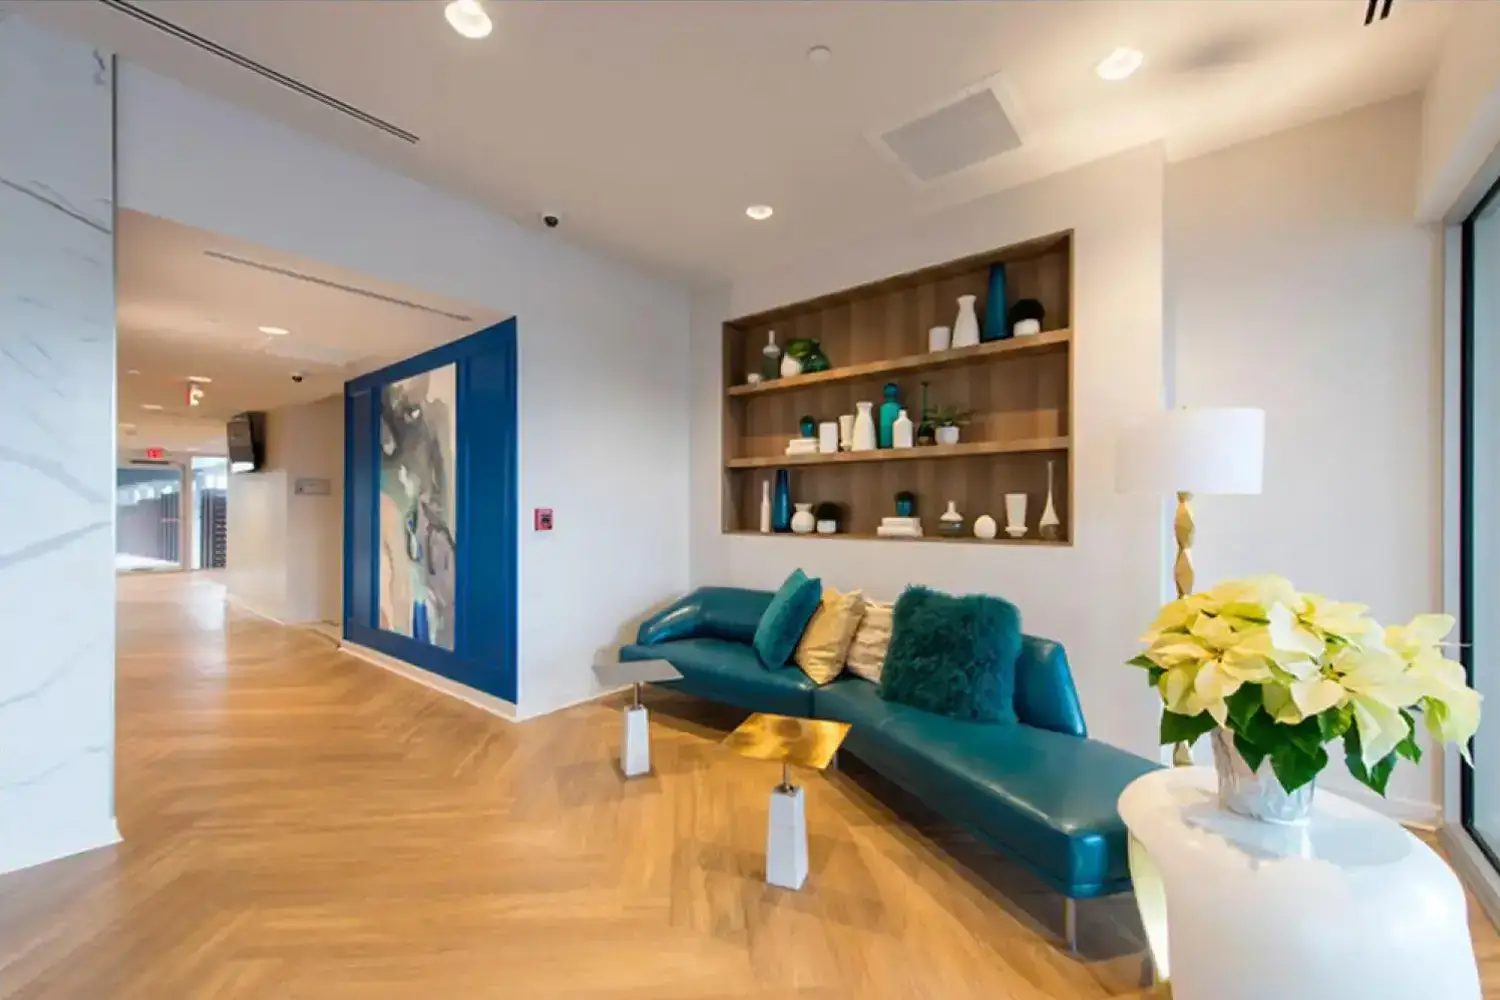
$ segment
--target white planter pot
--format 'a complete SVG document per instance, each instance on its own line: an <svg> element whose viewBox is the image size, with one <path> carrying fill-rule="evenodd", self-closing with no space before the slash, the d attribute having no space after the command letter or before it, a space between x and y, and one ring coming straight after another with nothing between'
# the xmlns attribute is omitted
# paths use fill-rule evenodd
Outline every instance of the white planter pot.
<svg viewBox="0 0 1500 1000"><path fill-rule="evenodd" d="M816 533L824 535L831 535L837 533L837 522L833 520L820 520L816 522Z"/></svg>
<svg viewBox="0 0 1500 1000"><path fill-rule="evenodd" d="M960 434L960 428L956 426L940 426L935 429L936 444L941 445L954 445L959 442Z"/></svg>
<svg viewBox="0 0 1500 1000"><path fill-rule="evenodd" d="M929 329L929 351L934 352L945 351L949 349L951 344L951 329L946 326L936 326Z"/></svg>

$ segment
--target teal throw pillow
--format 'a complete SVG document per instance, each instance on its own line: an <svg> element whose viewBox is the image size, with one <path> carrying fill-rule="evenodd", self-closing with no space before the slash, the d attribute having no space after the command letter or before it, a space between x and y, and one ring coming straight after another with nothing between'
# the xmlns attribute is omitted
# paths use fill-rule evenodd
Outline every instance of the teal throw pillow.
<svg viewBox="0 0 1500 1000"><path fill-rule="evenodd" d="M1021 623L1018 608L1003 599L980 595L956 597L914 585L903 593L894 606L891 642L881 676L881 696L888 700L957 719L1005 723L1017 722L1014 701L1016 665L1021 647Z"/></svg>
<svg viewBox="0 0 1500 1000"><path fill-rule="evenodd" d="M776 593L760 619L752 641L753 648L764 666L779 669L788 663L821 598L821 580L808 577L798 568L790 574Z"/></svg>

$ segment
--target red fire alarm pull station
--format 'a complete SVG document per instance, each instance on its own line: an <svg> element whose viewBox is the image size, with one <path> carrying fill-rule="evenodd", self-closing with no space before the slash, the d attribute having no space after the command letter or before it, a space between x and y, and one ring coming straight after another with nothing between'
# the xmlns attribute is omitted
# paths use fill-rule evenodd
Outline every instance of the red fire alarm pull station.
<svg viewBox="0 0 1500 1000"><path fill-rule="evenodd" d="M534 529L537 531L549 531L553 530L553 511L549 508L538 508L534 510Z"/></svg>

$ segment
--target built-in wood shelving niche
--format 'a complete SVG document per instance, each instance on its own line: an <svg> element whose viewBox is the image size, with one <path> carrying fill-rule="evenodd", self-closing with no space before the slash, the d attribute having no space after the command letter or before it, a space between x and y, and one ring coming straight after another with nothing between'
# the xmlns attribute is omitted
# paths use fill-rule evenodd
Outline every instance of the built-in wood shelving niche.
<svg viewBox="0 0 1500 1000"><path fill-rule="evenodd" d="M761 488L782 467L790 470L792 499L797 502L835 502L844 510L839 536L783 535L801 539L850 538L875 540L880 518L894 514L897 492L915 493L926 541L1003 545L1068 545L1072 538L1072 356L1078 332L1072 328L1072 233L1060 233L724 323L723 531L734 535L758 533ZM958 445L797 456L783 454L805 414L822 423L854 411L857 400L880 404L883 384L895 381L913 422L920 420L922 382L927 382L930 405L956 405L973 412ZM929 327L954 324L959 295L975 294L981 319L986 314L989 271L995 263L1005 263L1008 306L1023 298L1040 300L1046 311L1040 334L940 352L927 352ZM749 385L746 376L761 369L761 350L771 329L782 347L795 338L817 338L832 365L831 370ZM1005 533L1005 493L1027 493L1027 535L1011 540ZM1053 468L1053 502L1062 523L1057 541L1043 541L1037 531L1046 498L1048 464ZM939 518L951 499L965 519L965 532L959 539L938 534ZM974 539L971 524L981 513L993 516L1002 529L994 542Z"/></svg>

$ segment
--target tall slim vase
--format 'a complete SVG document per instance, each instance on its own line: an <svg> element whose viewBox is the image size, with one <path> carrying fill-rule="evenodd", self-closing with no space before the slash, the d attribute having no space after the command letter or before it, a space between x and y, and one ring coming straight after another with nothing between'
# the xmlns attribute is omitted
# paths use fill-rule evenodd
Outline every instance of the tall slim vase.
<svg viewBox="0 0 1500 1000"><path fill-rule="evenodd" d="M887 383L884 387L884 401L881 405L879 412L878 439L878 447L883 449L893 447L893 427L902 410L898 399L899 389L896 383Z"/></svg>
<svg viewBox="0 0 1500 1000"><path fill-rule="evenodd" d="M1008 320L1008 299L1005 264L996 264L991 266L988 277L988 284L980 341L985 342L1009 338L1013 335Z"/></svg>
<svg viewBox="0 0 1500 1000"><path fill-rule="evenodd" d="M780 533L791 531L792 509L789 485L789 471L785 469L778 469L776 473L772 515L772 527L774 531Z"/></svg>
<svg viewBox="0 0 1500 1000"><path fill-rule="evenodd" d="M856 402L857 413L854 424L852 452L875 450L877 442L876 428L872 411L873 403L866 401Z"/></svg>
<svg viewBox="0 0 1500 1000"><path fill-rule="evenodd" d="M976 295L962 295L957 298L959 309L953 328L951 346L955 349L977 345L980 341L979 325L975 307Z"/></svg>

